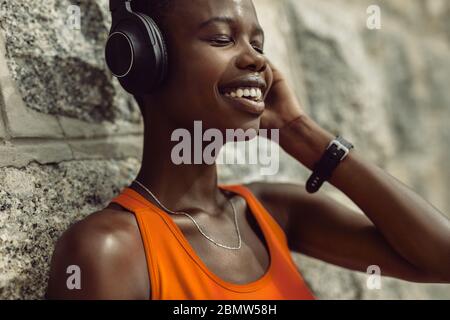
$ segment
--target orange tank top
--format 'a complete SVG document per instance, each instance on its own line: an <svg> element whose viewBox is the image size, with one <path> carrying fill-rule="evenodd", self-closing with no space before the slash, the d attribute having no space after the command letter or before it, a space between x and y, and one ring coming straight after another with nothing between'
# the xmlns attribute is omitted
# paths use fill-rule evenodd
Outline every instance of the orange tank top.
<svg viewBox="0 0 450 320"><path fill-rule="evenodd" d="M241 195L246 201L261 229L269 249L270 259L269 268L263 276L254 282L243 284L236 284L225 281L209 270L194 250L176 223L171 219L170 215L132 189L127 187L116 197L112 201L133 212L137 220L144 246L147 262L151 287L151 300L311 300L315 299L293 261L291 255L284 232L249 189L241 185L219 185L219 187Z"/></svg>

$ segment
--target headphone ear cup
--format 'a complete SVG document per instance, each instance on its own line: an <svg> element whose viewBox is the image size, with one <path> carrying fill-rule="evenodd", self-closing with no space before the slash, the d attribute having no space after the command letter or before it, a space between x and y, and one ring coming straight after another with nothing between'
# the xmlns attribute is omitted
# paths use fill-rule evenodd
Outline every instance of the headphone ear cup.
<svg viewBox="0 0 450 320"><path fill-rule="evenodd" d="M160 85L164 81L167 75L168 62L168 58L167 47L165 42L164 37L161 31L154 20L148 16L141 13L135 12L136 15L140 17L147 26L149 31L148 34L150 42L151 41L155 54L156 60L155 62L157 71L157 81Z"/></svg>
<svg viewBox="0 0 450 320"><path fill-rule="evenodd" d="M167 65L167 53L164 41L161 33L151 18L140 14L130 12L126 17L122 18L111 31L105 49L105 56L107 64L114 76L116 76L124 89L131 94L135 95L151 93L162 83L166 75Z"/></svg>

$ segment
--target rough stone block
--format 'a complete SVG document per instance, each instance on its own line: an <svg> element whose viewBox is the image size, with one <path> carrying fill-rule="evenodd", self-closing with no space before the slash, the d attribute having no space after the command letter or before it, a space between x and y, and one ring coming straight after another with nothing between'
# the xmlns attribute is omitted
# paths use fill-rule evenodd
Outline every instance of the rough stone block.
<svg viewBox="0 0 450 320"><path fill-rule="evenodd" d="M0 8L0 14L5 35L7 51L6 59L13 78L17 82L20 93L27 107L41 113L66 116L90 122L100 122L106 120L113 122L120 119L125 121L138 122L140 114L132 98L121 89L117 81L112 81L112 75L106 70L103 47L108 35L110 23L110 14L108 8L108 1L83 1L75 3L80 7L80 27L69 24L71 18L69 8L74 2L70 0L49 0L42 2L37 6L32 1L4 1Z"/></svg>
<svg viewBox="0 0 450 320"><path fill-rule="evenodd" d="M114 122L105 121L100 123L91 123L67 117L58 116L59 121L64 134L67 138L82 138L87 139L97 137L103 137L117 135L134 135L143 134L143 128L142 117L139 123L135 123L118 120Z"/></svg>
<svg viewBox="0 0 450 320"><path fill-rule="evenodd" d="M41 141L37 143L29 143L17 142L13 144L7 140L4 145L0 145L0 168L5 166L22 167L28 165L30 162L35 161L42 164L59 162L73 159L72 151L67 143L63 142L49 142Z"/></svg>
<svg viewBox="0 0 450 320"><path fill-rule="evenodd" d="M68 142L72 150L74 158L78 160L85 159L120 159L134 157L137 159L142 159L143 136L125 136L123 137L111 137L106 139L73 141Z"/></svg>
<svg viewBox="0 0 450 320"><path fill-rule="evenodd" d="M11 77L4 57L5 52L4 42L0 31L0 97L2 101L0 104L4 109L2 113L5 115L5 121L8 127L9 133L12 137L38 137L57 138L63 136L62 131L56 118L52 116L35 111L25 107L21 96L14 81Z"/></svg>
<svg viewBox="0 0 450 320"><path fill-rule="evenodd" d="M130 183L137 173L139 163L134 159L119 161L72 161L49 165L40 165L34 162L24 168L19 169L10 167L0 169L0 298L5 299L43 299L48 277L49 265L55 242L60 236L71 224L87 215L105 207L108 203L122 188Z"/></svg>

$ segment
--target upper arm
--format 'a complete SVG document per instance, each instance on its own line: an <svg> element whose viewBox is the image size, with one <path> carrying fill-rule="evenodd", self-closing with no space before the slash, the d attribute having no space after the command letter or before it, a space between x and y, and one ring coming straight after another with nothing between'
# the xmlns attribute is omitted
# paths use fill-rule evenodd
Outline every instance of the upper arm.
<svg viewBox="0 0 450 320"><path fill-rule="evenodd" d="M357 271L366 272L369 266L374 265L379 267L382 275L394 277L409 281L422 282L446 282L438 277L427 274L411 264L393 249L371 221L364 215L341 204L323 193L308 194L303 184L267 184L271 187L264 188L267 193L271 193L277 203L284 203L284 210L287 217L285 230L290 249L333 264Z"/></svg>
<svg viewBox="0 0 450 320"><path fill-rule="evenodd" d="M149 298L141 295L143 292L147 292L139 275L143 272L139 259L139 253L133 238L126 225L114 224L99 217L93 217L77 223L68 229L57 242L51 262L48 286L46 295L46 299L132 299ZM75 276L80 278L80 288L72 288L76 280ZM69 269L70 266L76 266L76 269Z"/></svg>

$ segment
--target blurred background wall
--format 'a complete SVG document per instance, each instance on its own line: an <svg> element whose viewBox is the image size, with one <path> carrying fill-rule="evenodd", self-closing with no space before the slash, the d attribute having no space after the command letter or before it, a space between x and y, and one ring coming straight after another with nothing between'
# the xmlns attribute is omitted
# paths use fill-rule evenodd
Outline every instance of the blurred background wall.
<svg viewBox="0 0 450 320"><path fill-rule="evenodd" d="M133 180L139 169L142 145L142 125L139 110L106 70L103 58L103 45L108 34L110 19L106 1L45 0L0 1L0 299L40 299L44 294L50 258L55 241L70 224L106 206L112 198ZM255 0L259 17L267 35L266 53L288 77L308 113L327 130L341 133L354 143L360 154L401 180L443 212L450 213L450 132L448 124L450 117L450 2L445 0L376 1L352 0ZM375 299L450 298L450 285L416 284L383 277L381 290L369 290L366 285L367 275L333 266L299 254L292 254L317 297L323 299ZM289 156L282 153L279 175L261 177L257 166L219 166L221 182L230 183L256 180L306 182L309 172ZM373 3L381 8L381 29L372 30L367 27L367 9ZM326 184L322 191L356 209L355 205L333 186ZM71 5L80 6L80 29L73 29L68 22L76 10Z"/></svg>

